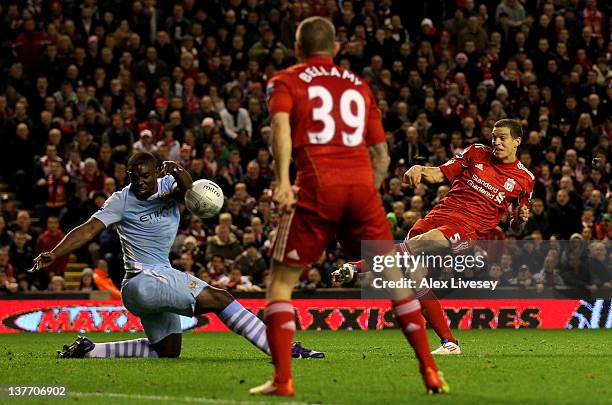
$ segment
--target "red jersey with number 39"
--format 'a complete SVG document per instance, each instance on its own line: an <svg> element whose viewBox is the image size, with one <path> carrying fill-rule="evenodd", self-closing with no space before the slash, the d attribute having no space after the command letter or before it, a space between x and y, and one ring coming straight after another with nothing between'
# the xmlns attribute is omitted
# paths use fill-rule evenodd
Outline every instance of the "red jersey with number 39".
<svg viewBox="0 0 612 405"><path fill-rule="evenodd" d="M473 144L440 167L445 177L453 183L451 189L444 199L439 202L428 215L437 216L449 216L459 221L466 222L480 234L496 227L502 218L506 215L511 204L520 205L529 205L535 181L534 175L518 160L511 163L503 163L496 159L490 147L480 144Z"/></svg>
<svg viewBox="0 0 612 405"><path fill-rule="evenodd" d="M310 58L306 63L293 66L276 74L268 83L267 92L270 116L280 112L289 113L290 117L293 156L298 172L296 185L303 186L307 184L314 185L373 183L373 176L367 146L385 142L385 137L380 113L367 83L352 72L335 65L331 58L318 56Z"/></svg>

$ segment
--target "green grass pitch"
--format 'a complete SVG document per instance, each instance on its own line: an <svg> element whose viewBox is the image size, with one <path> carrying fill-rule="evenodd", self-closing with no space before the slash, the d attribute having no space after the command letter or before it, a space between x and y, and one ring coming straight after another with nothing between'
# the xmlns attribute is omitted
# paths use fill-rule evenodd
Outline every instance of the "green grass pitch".
<svg viewBox="0 0 612 405"><path fill-rule="evenodd" d="M185 333L183 339L183 351L180 359L55 359L55 349L75 338L75 334L36 334L0 335L0 384L31 385L67 385L70 393L67 402L80 404L201 403L207 404L270 403L380 404L417 403L473 404L478 403L590 403L610 403L612 396L610 373L612 369L612 331L597 330L486 330L457 332L464 355L437 359L451 386L451 394L447 396L425 396L415 358L399 331L353 331L301 332L296 335L306 346L325 351L328 357L324 360L300 360L294 362L297 395L294 399L249 397L247 389L264 382L272 373L270 360L242 338L230 333ZM135 334L88 334L95 342L136 338ZM430 340L433 348L438 342L430 331ZM27 404L51 402L39 400L28 400ZM0 402L12 404L3 397Z"/></svg>

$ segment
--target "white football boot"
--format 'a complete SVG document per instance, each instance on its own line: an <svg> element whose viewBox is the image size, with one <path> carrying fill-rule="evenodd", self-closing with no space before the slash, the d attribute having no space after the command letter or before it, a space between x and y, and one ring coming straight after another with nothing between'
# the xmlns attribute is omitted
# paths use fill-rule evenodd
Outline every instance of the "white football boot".
<svg viewBox="0 0 612 405"><path fill-rule="evenodd" d="M433 355L457 355L461 354L461 350L460 346L456 343L455 343L448 341L447 342L443 342L441 346L430 353Z"/></svg>

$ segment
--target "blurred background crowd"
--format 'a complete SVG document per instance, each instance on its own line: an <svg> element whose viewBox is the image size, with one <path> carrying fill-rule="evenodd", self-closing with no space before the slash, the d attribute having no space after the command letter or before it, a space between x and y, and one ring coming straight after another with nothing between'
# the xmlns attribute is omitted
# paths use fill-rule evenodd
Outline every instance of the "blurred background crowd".
<svg viewBox="0 0 612 405"><path fill-rule="evenodd" d="M514 236L503 222L487 239L561 240L601 240L604 251L589 248L579 257L605 260L612 234L612 116L612 46L610 26L612 3L599 0L500 1L444 0L414 2L385 0L341 0L270 1L248 0L196 1L0 0L0 188L0 292L76 289L109 289L115 297L123 274L118 234L110 228L75 255L59 259L49 270L32 275L26 273L37 253L52 248L70 229L88 219L112 193L128 185L125 162L132 153L147 150L162 160L178 160L196 179L207 178L219 183L227 198L221 215L207 222L183 212L181 226L170 257L174 267L233 291L263 290L269 278L269 262L266 251L279 218L270 199L274 183L265 95L266 83L276 72L295 63L293 44L297 24L309 15L327 16L334 22L341 47L335 62L363 76L370 83L382 112L391 158L389 175L380 191L396 239L404 238L412 225L448 192L449 185L402 187L401 174L413 164L439 165L473 142L489 143L493 122L506 117L519 119L525 131L519 158L537 177L531 217L523 234ZM507 255L479 277L504 279L504 284L521 286L519 278L535 279L529 286L583 285L592 288L609 287L611 269L604 269L600 276L569 277L560 253L531 268ZM318 262L306 269L300 287L307 290L332 286L329 273L346 259L334 242ZM67 269L79 270L79 280L70 284L64 278Z"/></svg>

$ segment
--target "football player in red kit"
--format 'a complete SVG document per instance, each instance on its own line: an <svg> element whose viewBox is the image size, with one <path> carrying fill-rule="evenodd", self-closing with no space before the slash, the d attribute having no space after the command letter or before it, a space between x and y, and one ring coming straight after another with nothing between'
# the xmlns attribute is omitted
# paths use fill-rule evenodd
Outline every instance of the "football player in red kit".
<svg viewBox="0 0 612 405"><path fill-rule="evenodd" d="M410 231L406 240L398 246L398 250L411 254L413 252L435 253L449 249L455 252L460 252L472 246L470 241L479 239L479 235L485 235L491 230L495 228L508 211L510 204L515 206L510 226L513 231L520 233L528 219L530 200L536 177L515 157L522 138L522 130L519 122L511 119L503 119L495 122L492 134L492 147L475 143L439 167L412 166L404 175L404 183L415 187L421 182L433 184L448 180L452 182L451 190L425 217L416 222ZM441 339L443 344L433 354L460 354L460 349L449 328L438 300L430 289L417 291L425 317ZM351 281L354 273L360 271L365 264L361 262L349 262L332 274L334 279L340 281Z"/></svg>
<svg viewBox="0 0 612 405"><path fill-rule="evenodd" d="M273 260L271 283L267 290L267 304L264 315L275 372L272 380L250 390L250 394L294 396L290 347L295 328L294 310L290 301L293 288L306 265L316 261L339 230L338 238L346 251L358 254L361 240L377 240L390 241L384 254L393 252L391 232L377 190L387 173L389 158L380 113L367 83L353 73L334 64L332 59L340 47L335 41L335 29L330 21L321 17L311 17L301 22L296 33L295 55L304 62L277 73L268 84L268 101L273 132L273 152L277 182L274 198L282 215L270 252ZM446 393L448 388L430 353L420 305L413 292L407 289L394 292L394 310L397 321L417 355L427 391L433 393ZM294 188L290 183L289 165L292 156L298 171Z"/></svg>

